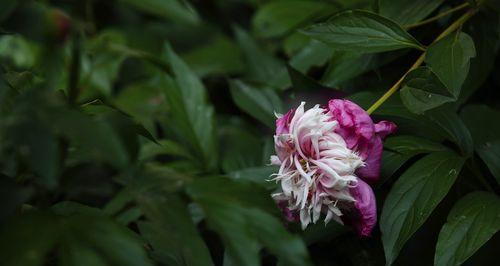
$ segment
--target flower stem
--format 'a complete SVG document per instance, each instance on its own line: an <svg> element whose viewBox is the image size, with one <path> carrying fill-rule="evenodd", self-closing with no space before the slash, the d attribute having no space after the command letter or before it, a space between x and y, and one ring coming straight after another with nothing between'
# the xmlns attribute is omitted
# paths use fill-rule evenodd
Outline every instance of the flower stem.
<svg viewBox="0 0 500 266"><path fill-rule="evenodd" d="M433 17L420 21L420 22L406 25L402 26L406 29L409 29L421 26L435 21L443 17L453 13L469 6L471 4L467 3L462 3L464 4L459 5L444 12L440 13Z"/></svg>
<svg viewBox="0 0 500 266"><path fill-rule="evenodd" d="M396 92L407 74L418 67L423 63L425 58L426 52L423 52L413 65L410 68L395 84L370 107L367 111L368 115L372 113L386 101L390 96ZM466 21L476 13L477 9L471 9L463 15L456 20L437 37L431 44L435 43L454 31L461 27Z"/></svg>

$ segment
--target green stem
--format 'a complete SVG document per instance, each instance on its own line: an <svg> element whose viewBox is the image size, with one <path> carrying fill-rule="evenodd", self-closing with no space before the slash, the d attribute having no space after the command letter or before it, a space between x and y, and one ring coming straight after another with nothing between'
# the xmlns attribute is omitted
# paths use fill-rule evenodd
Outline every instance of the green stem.
<svg viewBox="0 0 500 266"><path fill-rule="evenodd" d="M469 6L469 3L464 3L460 5L450 9L435 16L424 20L417 23L405 25L403 26L405 29L409 29L421 26L435 21L441 18L460 10Z"/></svg>
<svg viewBox="0 0 500 266"><path fill-rule="evenodd" d="M379 107L392 95L396 92L407 74L418 67L423 63L425 58L426 52L423 52L417 60L405 74L383 95L367 110L367 114L371 114ZM455 21L438 36L431 44L435 43L452 32L456 30L462 26L466 21L476 13L476 9L471 9Z"/></svg>

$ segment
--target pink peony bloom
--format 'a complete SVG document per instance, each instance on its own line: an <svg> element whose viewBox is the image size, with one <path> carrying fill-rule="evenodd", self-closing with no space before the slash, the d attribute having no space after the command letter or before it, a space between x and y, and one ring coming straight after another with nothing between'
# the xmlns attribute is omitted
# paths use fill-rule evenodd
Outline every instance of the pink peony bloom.
<svg viewBox="0 0 500 266"><path fill-rule="evenodd" d="M391 122L384 121L374 124L369 115L360 107L354 103L347 100L337 99L329 100L328 108L334 120L339 121L339 126L334 130L344 138L349 149L355 150L362 158L366 165L362 168L358 170L356 174L368 182L372 182L377 181L379 176L382 152L383 148L382 139L389 134L393 133L396 129L396 125Z"/></svg>
<svg viewBox="0 0 500 266"><path fill-rule="evenodd" d="M345 100L331 100L328 108L322 108L317 105L308 110L304 109L304 102L295 110L291 110L282 116L278 116L276 123L275 146L277 155L271 157L271 163L280 166L278 173L273 174L273 179L280 183L282 191L273 195L289 221L300 221L304 230L310 222L316 223L322 214L326 215L324 219L326 224L332 219L340 223L346 222L354 227L360 235L368 236L376 223L376 207L374 194L369 185L359 178L374 182L378 177L382 148L381 138L395 130L395 125L389 122L381 122L375 125L366 112L353 103ZM346 211L349 215L343 216Z"/></svg>

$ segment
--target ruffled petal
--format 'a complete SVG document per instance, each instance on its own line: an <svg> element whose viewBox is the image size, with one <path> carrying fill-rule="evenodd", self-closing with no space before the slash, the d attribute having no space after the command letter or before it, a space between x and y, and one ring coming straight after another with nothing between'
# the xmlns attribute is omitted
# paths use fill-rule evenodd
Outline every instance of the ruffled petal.
<svg viewBox="0 0 500 266"><path fill-rule="evenodd" d="M379 137L380 137L383 139L388 135L392 134L397 130L397 126L393 123L389 121L381 121L374 125L375 131Z"/></svg>
<svg viewBox="0 0 500 266"><path fill-rule="evenodd" d="M373 182L377 181L379 176L382 152L383 148L382 143L382 139L396 130L396 125L388 121L384 121L374 124L367 112L354 103L347 100L338 99L334 99L329 101L328 107L333 119L338 121L339 125L334 131L342 136L345 140L349 149L353 150L359 154L365 163L365 167L357 170L356 174L361 178L369 182Z"/></svg>
<svg viewBox="0 0 500 266"><path fill-rule="evenodd" d="M377 222L377 217L376 200L373 191L369 185L361 180L359 180L357 186L350 189L351 196L357 201L354 203L355 217L351 217L348 222L344 221L351 224L360 236L370 236L371 233Z"/></svg>
<svg viewBox="0 0 500 266"><path fill-rule="evenodd" d="M276 120L276 135L287 134L289 134L289 128L291 120L294 115L295 111L294 109L291 109L284 115L280 117Z"/></svg>

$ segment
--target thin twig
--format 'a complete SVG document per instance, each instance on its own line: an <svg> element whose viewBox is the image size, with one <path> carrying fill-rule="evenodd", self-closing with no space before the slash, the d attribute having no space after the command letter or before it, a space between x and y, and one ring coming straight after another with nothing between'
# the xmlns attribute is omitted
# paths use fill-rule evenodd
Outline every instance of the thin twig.
<svg viewBox="0 0 500 266"><path fill-rule="evenodd" d="M460 10L469 6L471 4L467 3L464 3L460 5L450 9L444 12L440 13L435 16L424 20L417 23L410 24L402 26L406 29L409 29L421 26L435 21L441 18Z"/></svg>
<svg viewBox="0 0 500 266"><path fill-rule="evenodd" d="M404 75L383 95L367 110L367 113L370 114L374 112L381 105L393 94L396 92L407 74L418 67L423 63L425 58L426 52L424 52ZM471 9L455 21L438 36L431 44L435 43L454 31L461 27L466 21L476 13L477 9Z"/></svg>

